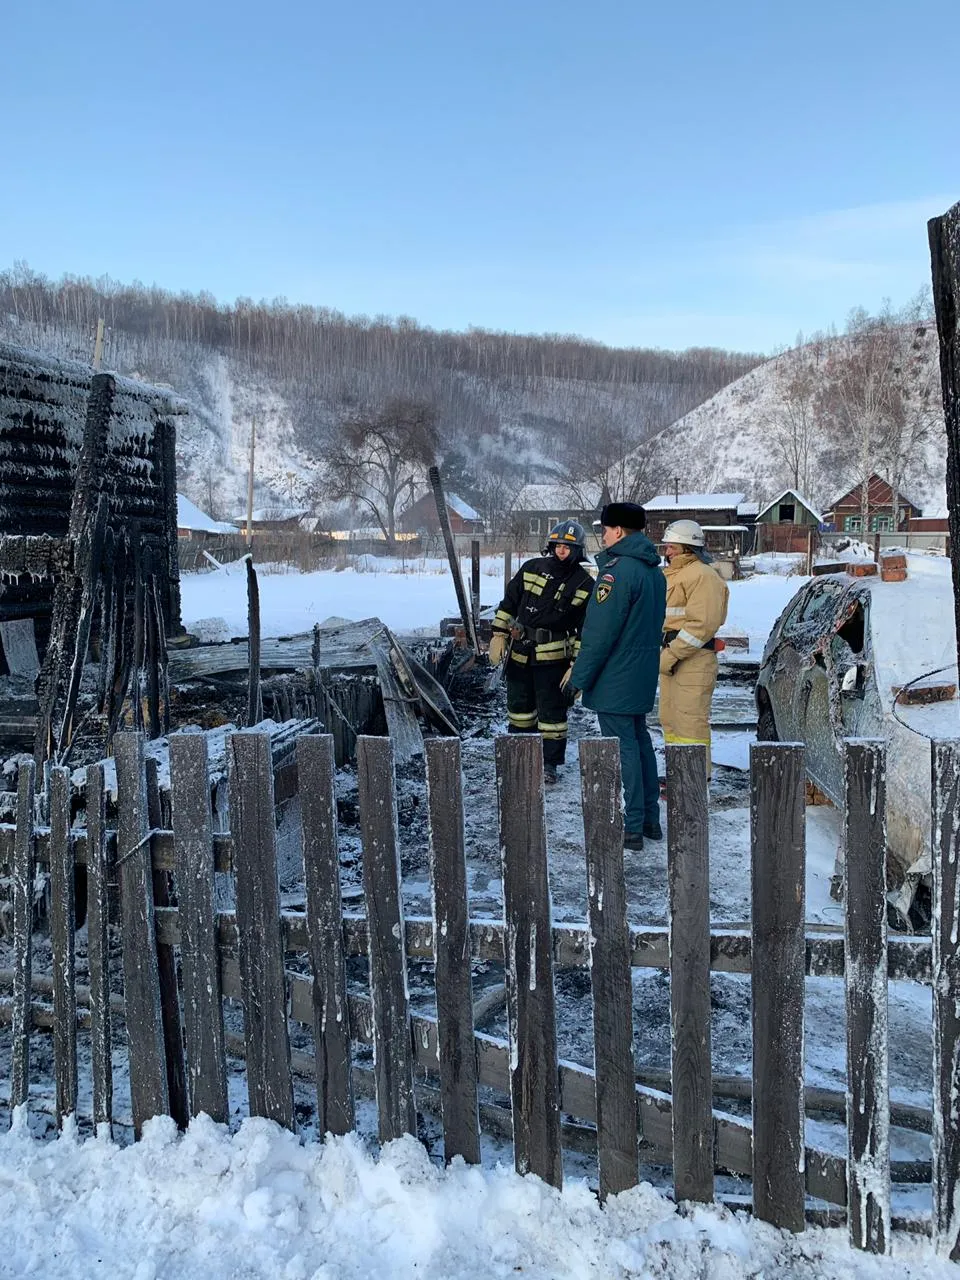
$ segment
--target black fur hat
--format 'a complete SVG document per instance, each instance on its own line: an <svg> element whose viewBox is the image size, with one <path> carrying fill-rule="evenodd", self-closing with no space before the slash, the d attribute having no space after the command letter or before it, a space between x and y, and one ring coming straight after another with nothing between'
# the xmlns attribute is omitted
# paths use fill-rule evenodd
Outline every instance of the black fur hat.
<svg viewBox="0 0 960 1280"><path fill-rule="evenodd" d="M639 504L631 502L614 502L605 505L602 509L599 520L604 527L620 527L634 531L644 530L646 523L646 517L644 509Z"/></svg>

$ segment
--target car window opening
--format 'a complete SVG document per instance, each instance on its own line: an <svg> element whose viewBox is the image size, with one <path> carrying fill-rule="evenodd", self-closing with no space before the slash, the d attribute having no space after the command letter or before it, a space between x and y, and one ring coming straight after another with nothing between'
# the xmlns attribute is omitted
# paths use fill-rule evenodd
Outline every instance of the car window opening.
<svg viewBox="0 0 960 1280"><path fill-rule="evenodd" d="M854 611L839 629L837 633L838 637L845 641L853 653L861 653L864 647L865 633L865 620L863 606L859 603Z"/></svg>

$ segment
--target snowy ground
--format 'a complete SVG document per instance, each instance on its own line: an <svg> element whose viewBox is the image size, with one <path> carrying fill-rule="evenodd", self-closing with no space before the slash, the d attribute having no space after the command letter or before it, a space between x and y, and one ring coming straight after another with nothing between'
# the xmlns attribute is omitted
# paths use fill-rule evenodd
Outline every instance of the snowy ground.
<svg viewBox="0 0 960 1280"><path fill-rule="evenodd" d="M673 1202L649 1184L620 1197L601 1214L593 1192L595 1169L586 1157L568 1156L563 1194L512 1173L510 1150L486 1137L483 1169L437 1166L438 1143L391 1143L379 1157L363 1135L321 1145L296 1139L264 1121L246 1121L240 1071L231 1078L232 1134L201 1120L178 1140L169 1122L155 1121L137 1145L69 1134L51 1143L49 1120L36 1113L0 1138L0 1212L10 1226L0 1260L0 1276L246 1277L489 1276L578 1277L812 1277L944 1276L955 1273L920 1240L897 1238L894 1260L874 1260L849 1252L843 1231L809 1231L797 1239L715 1206L677 1214ZM324 618L378 616L400 633L423 634L457 609L449 575L439 561L413 574L389 572L396 564L368 560L361 571L261 575L261 610L267 636L303 631ZM720 684L714 708L718 767L711 792L711 915L715 923L746 924L749 918L749 822L745 783L752 695L742 684ZM502 917L492 738L506 727L502 693L476 717L463 743L468 875L472 915ZM551 889L556 920L585 919L586 891L577 758L578 740L598 732L594 716L577 706L572 715L568 764L547 806ZM895 1099L930 1106L930 991L909 984L890 985L891 1091ZM845 1086L843 987L835 979L810 979L806 985L806 1082L842 1091ZM749 981L740 975L711 976L713 1064L718 1075L750 1073ZM413 767L398 777L404 904L409 914L430 912L422 772ZM635 1052L638 1072L667 1070L670 1056L669 980L658 970L634 970ZM220 618L226 634L246 633L245 581L240 567L183 578L183 621ZM751 636L751 658L757 660L772 621L804 580L769 575L731 584L730 624ZM841 912L828 893L839 830L835 812L812 807L807 814L807 919L838 925ZM650 843L626 862L629 916L637 924L666 922L666 846ZM561 1056L589 1063L591 1007L588 975L570 971L557 974L558 1030ZM302 881L293 801L278 840L285 903L296 902ZM347 819L342 827L344 889L349 901L360 883L358 831ZM840 1124L810 1118L807 1140L843 1153L846 1141ZM930 1138L894 1129L893 1158L928 1158ZM498 602L501 562L489 562L481 582L484 605ZM894 1212L929 1209L929 1192L895 1193ZM130 1120L122 1048L115 1053L118 1112ZM49 1037L35 1037L33 1055L49 1095ZM355 779L345 770L337 784L347 813L355 796ZM492 965L478 967L475 989L503 981ZM432 990L413 979L414 1007L431 1007ZM375 1130L371 1106L365 1103L361 1131ZM483 1029L506 1034L496 1014Z"/></svg>

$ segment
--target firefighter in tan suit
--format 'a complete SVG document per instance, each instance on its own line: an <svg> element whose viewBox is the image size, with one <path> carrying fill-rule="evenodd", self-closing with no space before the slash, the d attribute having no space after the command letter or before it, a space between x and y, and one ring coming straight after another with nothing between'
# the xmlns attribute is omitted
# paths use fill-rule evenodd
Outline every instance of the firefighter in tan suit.
<svg viewBox="0 0 960 1280"><path fill-rule="evenodd" d="M663 538L668 564L664 571L667 584L666 609L660 663L660 718L665 743L702 744L706 745L708 777L711 771L709 719L712 696L717 677L715 634L726 620L729 591L726 584L712 566L706 551L703 529L693 520L679 520L667 526Z"/></svg>

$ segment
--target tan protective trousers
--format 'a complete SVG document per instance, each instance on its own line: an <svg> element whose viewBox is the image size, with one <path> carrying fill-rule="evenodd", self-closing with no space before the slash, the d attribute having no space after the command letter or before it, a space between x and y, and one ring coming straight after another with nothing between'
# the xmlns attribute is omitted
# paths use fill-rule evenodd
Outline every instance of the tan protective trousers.
<svg viewBox="0 0 960 1280"><path fill-rule="evenodd" d="M712 696L717 678L717 659L714 651L706 650L692 655L678 662L670 675L661 675L659 689L659 714L665 743L678 744L704 744L707 749L707 773L709 778L712 770L711 754L710 713Z"/></svg>

